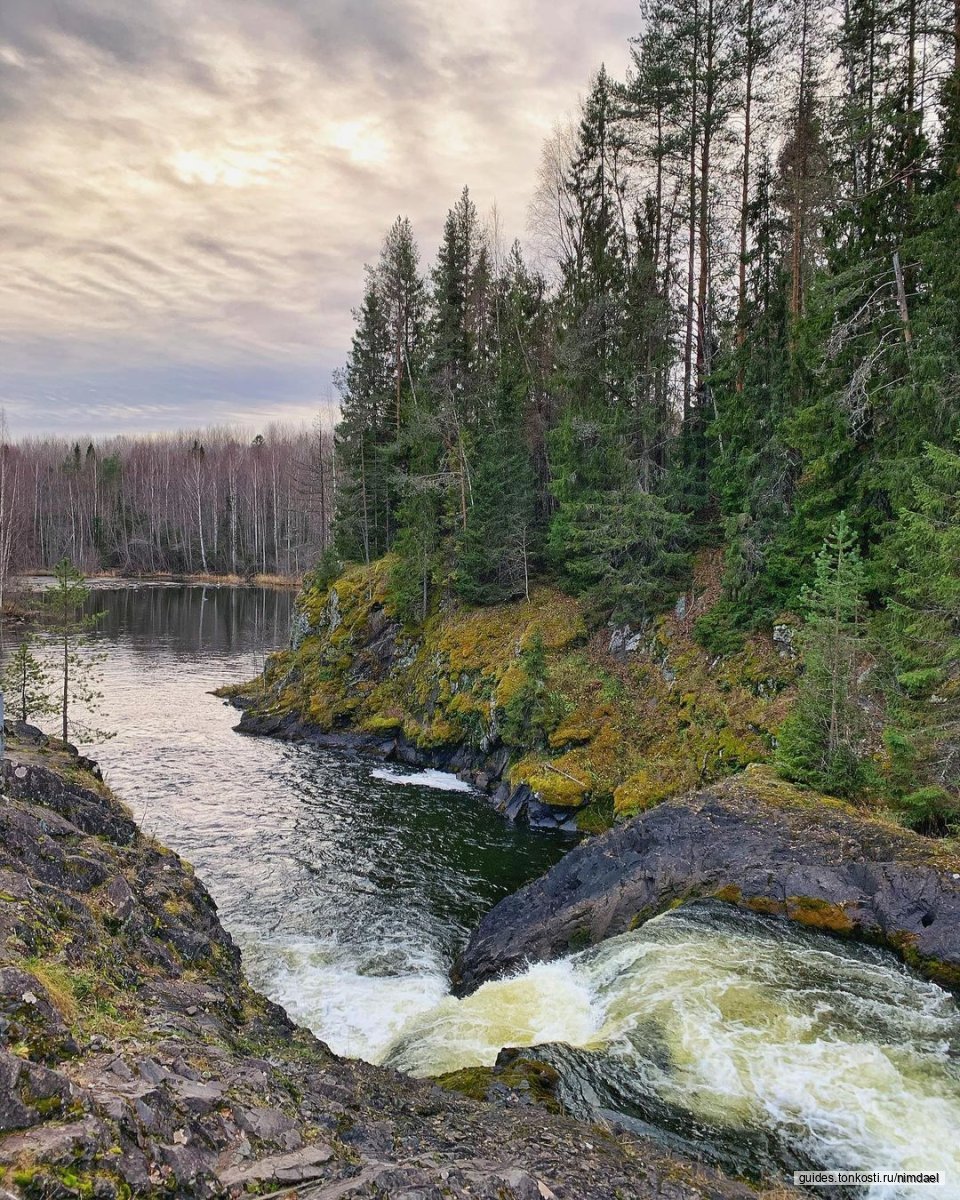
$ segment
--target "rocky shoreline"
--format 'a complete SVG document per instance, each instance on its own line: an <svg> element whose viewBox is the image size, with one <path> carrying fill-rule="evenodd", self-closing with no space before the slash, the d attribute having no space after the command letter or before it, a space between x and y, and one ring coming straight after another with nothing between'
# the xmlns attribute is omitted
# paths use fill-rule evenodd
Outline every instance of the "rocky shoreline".
<svg viewBox="0 0 960 1200"><path fill-rule="evenodd" d="M213 900L186 862L139 831L126 808L106 789L92 765L22 728L10 741L0 808L0 1197L30 1200L124 1200L131 1196L226 1197L270 1193L310 1200L384 1197L429 1200L457 1197L492 1200L701 1200L746 1200L757 1191L640 1137L576 1122L541 1106L516 1056L505 1056L506 1070L490 1072L491 1105L446 1088L336 1056L244 981L237 948L219 922Z"/></svg>
<svg viewBox="0 0 960 1200"><path fill-rule="evenodd" d="M646 920L689 899L712 897L756 912L781 916L838 936L856 938L887 946L927 977L952 990L960 990L960 856L936 842L856 811L853 806L788 785L758 766L706 790L677 797L574 849L544 876L497 904L481 921L454 970L459 995L528 963L548 961L638 927Z"/></svg>
<svg viewBox="0 0 960 1200"><path fill-rule="evenodd" d="M399 732L386 735L347 730L335 732L325 730L295 713L263 713L251 707L249 698L240 695L227 698L242 712L236 731L253 736L266 736L292 742L303 742L323 748L372 755L386 761L418 768L431 768L455 774L488 797L495 810L511 822L521 821L533 829L577 833L576 813L569 808L544 803L526 783L513 786L504 777L510 762L509 749L502 745L484 751L465 744L424 749Z"/></svg>

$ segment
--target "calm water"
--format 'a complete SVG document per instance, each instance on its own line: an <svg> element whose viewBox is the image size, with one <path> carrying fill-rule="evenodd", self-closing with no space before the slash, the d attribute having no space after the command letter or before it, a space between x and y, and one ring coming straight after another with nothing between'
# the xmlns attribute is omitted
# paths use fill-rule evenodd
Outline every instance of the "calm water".
<svg viewBox="0 0 960 1200"><path fill-rule="evenodd" d="M473 924L497 899L551 866L570 843L506 826L483 801L447 775L390 768L372 760L240 736L232 730L237 714L208 693L219 684L253 676L269 650L286 641L292 594L249 589L153 586L97 588L96 604L107 612L99 635L106 652L103 724L119 736L92 750L143 826L191 860L219 903L222 919L239 942L250 979L338 1051L425 1075L493 1061L504 1045L534 1046L557 1066L567 1106L587 1117L607 1113L739 1172L759 1174L813 1166L870 1170L942 1170L948 1183L935 1190L878 1185L868 1195L960 1198L960 1013L952 996L913 975L890 956L713 905L688 906L602 945L485 986L462 1002L447 994L447 970Z"/></svg>

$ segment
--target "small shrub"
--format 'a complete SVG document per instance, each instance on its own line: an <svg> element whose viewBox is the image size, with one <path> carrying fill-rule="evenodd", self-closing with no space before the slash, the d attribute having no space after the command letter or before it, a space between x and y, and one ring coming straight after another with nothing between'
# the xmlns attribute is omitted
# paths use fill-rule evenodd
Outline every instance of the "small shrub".
<svg viewBox="0 0 960 1200"><path fill-rule="evenodd" d="M733 604L726 600L721 600L695 621L693 628L694 638L701 647L712 655L728 656L738 652L744 647L745 633L738 625L738 613Z"/></svg>
<svg viewBox="0 0 960 1200"><path fill-rule="evenodd" d="M323 552L309 575L304 581L304 587L315 589L320 592L326 592L341 574L344 565L336 551L331 547Z"/></svg>
<svg viewBox="0 0 960 1200"><path fill-rule="evenodd" d="M942 837L950 834L960 827L960 803L943 788L936 786L926 786L899 799L896 803L897 810L901 818L908 827L922 834L934 837Z"/></svg>

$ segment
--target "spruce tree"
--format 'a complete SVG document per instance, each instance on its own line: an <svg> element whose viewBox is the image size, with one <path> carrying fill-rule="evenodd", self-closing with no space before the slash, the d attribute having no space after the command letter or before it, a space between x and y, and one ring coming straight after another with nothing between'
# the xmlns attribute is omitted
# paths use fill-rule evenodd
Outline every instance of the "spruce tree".
<svg viewBox="0 0 960 1200"><path fill-rule="evenodd" d="M797 704L779 732L776 762L783 777L814 786L836 795L854 795L863 785L865 777L860 751L862 716L858 701L858 678L864 646L865 574L855 535L844 513L839 515L814 562L814 581L803 590L802 599L805 621L799 639L803 667Z"/></svg>
<svg viewBox="0 0 960 1200"><path fill-rule="evenodd" d="M895 580L884 623L885 643L896 669L895 688L889 707L891 721L887 742L894 757L893 770L896 801L910 822L925 832L944 833L951 822L960 822L960 454L928 446L925 458L925 476L915 480L913 505L900 513L897 532L890 545L886 565Z"/></svg>
<svg viewBox="0 0 960 1200"><path fill-rule="evenodd" d="M337 548L344 559L370 562L385 552L391 541L396 498L391 488L389 448L395 436L396 385L392 361L396 346L380 282L375 273L369 270L362 304L355 314L356 326L347 365L335 378L341 394L341 416L335 432L339 478L335 524Z"/></svg>

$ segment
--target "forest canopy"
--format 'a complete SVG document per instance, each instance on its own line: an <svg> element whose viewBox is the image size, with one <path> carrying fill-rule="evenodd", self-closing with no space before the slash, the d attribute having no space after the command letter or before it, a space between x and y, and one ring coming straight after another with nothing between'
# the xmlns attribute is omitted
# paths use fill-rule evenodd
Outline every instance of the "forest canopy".
<svg viewBox="0 0 960 1200"><path fill-rule="evenodd" d="M762 623L797 600L823 542L841 511L864 558L870 602L877 607L889 593L900 512L915 505L928 447L950 450L958 433L960 76L957 5L939 0L851 0L842 7L804 0L743 0L737 5L646 0L626 79L596 72L574 125L560 127L545 149L533 214L538 253L536 266L490 222L482 221L466 188L448 212L437 256L426 266L408 220L397 218L367 275L348 361L339 378L343 414L337 430L336 545L343 559L368 561L390 550L397 556L395 599L409 619L421 619L451 589L474 604L524 595L532 574L549 574L603 617L637 621L676 597L698 545L724 546L724 599L711 624L716 638Z"/></svg>

